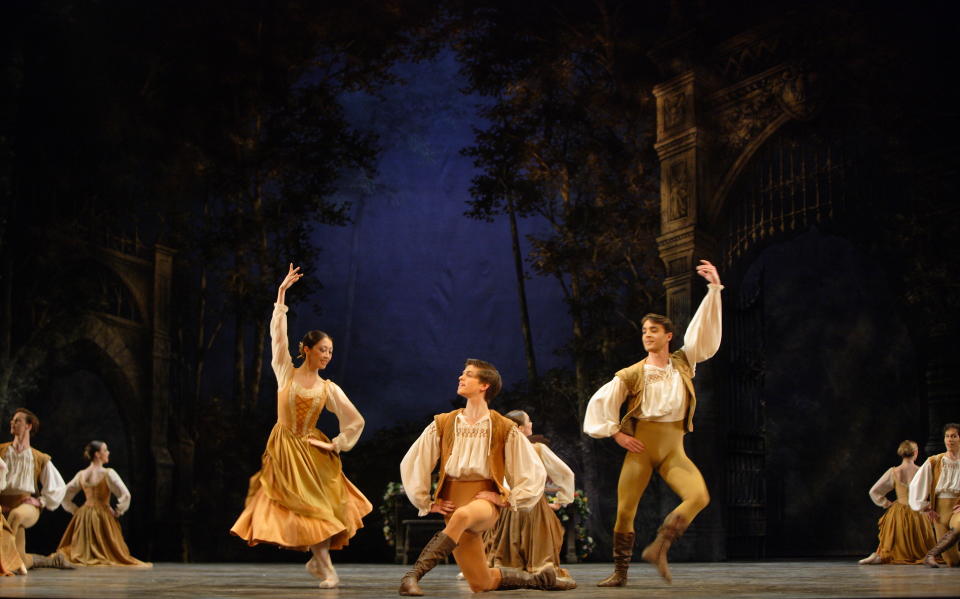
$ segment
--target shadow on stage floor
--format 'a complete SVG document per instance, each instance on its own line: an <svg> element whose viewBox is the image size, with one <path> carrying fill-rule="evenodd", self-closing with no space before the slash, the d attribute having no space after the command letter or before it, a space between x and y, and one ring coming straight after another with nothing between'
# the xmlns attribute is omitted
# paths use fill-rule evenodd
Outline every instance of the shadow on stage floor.
<svg viewBox="0 0 960 599"><path fill-rule="evenodd" d="M960 595L960 569L931 569L919 566L860 566L854 561L829 561L702 563L678 563L673 566L674 583L667 586L646 563L632 564L627 588L600 589L594 584L610 572L610 564L579 564L568 566L580 586L566 597L587 598L635 597L706 598L730 597L745 598L948 597ZM159 563L153 569L89 568L67 571L44 569L33 570L26 576L0 578L0 597L61 598L112 598L143 597L192 598L376 598L396 596L399 579L407 567L396 565L364 564L338 564L342 587L321 591L301 566L285 564L183 564ZM472 597L466 583L456 581L457 567L451 564L435 568L421 583L427 597ZM496 599L536 596L538 591L505 591L496 593Z"/></svg>

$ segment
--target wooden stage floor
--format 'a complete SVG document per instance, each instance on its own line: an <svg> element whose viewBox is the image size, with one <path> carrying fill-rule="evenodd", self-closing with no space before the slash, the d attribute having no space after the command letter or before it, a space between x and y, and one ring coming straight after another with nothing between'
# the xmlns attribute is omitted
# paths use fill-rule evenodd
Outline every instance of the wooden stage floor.
<svg viewBox="0 0 960 599"><path fill-rule="evenodd" d="M630 582L626 588L600 589L594 584L610 572L610 564L579 564L568 566L580 586L564 597L597 598L669 597L673 599L738 597L753 598L952 597L960 595L960 569L930 569L919 566L858 566L855 561L678 563L673 566L674 584L666 585L647 564L632 563ZM159 563L153 569L91 568L68 571L37 569L24 576L0 578L0 597L61 598L99 598L108 599L132 597L197 598L370 598L395 597L399 579L406 567L397 565L345 564L337 566L343 583L339 589L320 590L300 565L278 564L185 564ZM421 581L427 597L472 597L465 582L455 580L458 571L454 565L441 565ZM484 595L501 599L539 596L543 592L526 590Z"/></svg>

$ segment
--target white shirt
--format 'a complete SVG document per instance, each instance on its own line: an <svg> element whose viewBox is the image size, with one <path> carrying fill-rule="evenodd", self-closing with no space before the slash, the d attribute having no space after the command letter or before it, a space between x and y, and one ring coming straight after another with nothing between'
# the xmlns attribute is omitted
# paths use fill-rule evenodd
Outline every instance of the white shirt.
<svg viewBox="0 0 960 599"><path fill-rule="evenodd" d="M33 452L29 448L19 452L10 444L2 458L7 467L6 485L1 492L7 495L19 495L24 494L33 495L37 493ZM41 492L39 497L42 507L52 511L59 507L65 491L66 485L51 460L42 469L40 475Z"/></svg>
<svg viewBox="0 0 960 599"><path fill-rule="evenodd" d="M662 368L646 363L644 367L644 389L639 419L657 422L672 422L683 420L686 410L687 391L679 373L673 365L671 359L667 366ZM722 334L722 308L721 295L722 285L708 284L708 291L687 328L682 348L695 376L697 363L711 358L719 348ZM592 396L588 404L583 427L584 432L594 438L610 437L620 430L620 409L630 392L620 377L615 376Z"/></svg>
<svg viewBox="0 0 960 599"><path fill-rule="evenodd" d="M551 480L558 489L556 497L561 506L565 506L572 502L575 488L575 476L572 470L547 446L541 443L536 443L534 446L540 457L546 472L547 477Z"/></svg>
<svg viewBox="0 0 960 599"><path fill-rule="evenodd" d="M510 489L509 502L512 509L527 509L536 504L543 492L546 474L542 461L528 440L516 427L512 427L505 441L505 476ZM492 425L489 413L474 424L468 424L462 413L457 415L454 425L454 441L450 456L444 467L447 476L454 479L477 480L490 478L488 463ZM402 484L411 503L418 508L420 517L429 513L431 502L431 475L441 455L440 440L435 421L432 421L409 449L400 465Z"/></svg>
<svg viewBox="0 0 960 599"><path fill-rule="evenodd" d="M111 468L104 468L104 475L108 487L111 493L117 497L117 504L115 510L118 516L123 515L129 508L131 500L131 494L115 470ZM82 490L84 480L83 478L85 471L81 469L66 486L65 494L61 505L63 509L72 514L79 508L73 501L74 497ZM88 481L87 486L91 486Z"/></svg>
<svg viewBox="0 0 960 599"><path fill-rule="evenodd" d="M933 498L928 497L928 491L933 473L929 459L919 469L910 484L909 489L909 503L912 510L923 511L930 507ZM936 498L955 498L960 497L960 460L954 460L944 455L941 461L941 474L935 489Z"/></svg>

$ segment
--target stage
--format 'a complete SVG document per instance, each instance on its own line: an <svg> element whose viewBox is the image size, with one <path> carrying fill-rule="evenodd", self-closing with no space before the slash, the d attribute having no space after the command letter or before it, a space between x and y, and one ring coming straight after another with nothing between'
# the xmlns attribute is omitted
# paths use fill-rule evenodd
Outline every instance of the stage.
<svg viewBox="0 0 960 599"><path fill-rule="evenodd" d="M919 566L858 566L855 561L812 561L789 561L706 563L678 563L673 568L674 581L672 585L665 584L647 564L632 564L630 582L626 588L601 589L593 585L610 572L611 564L577 564L569 567L580 586L568 596L580 598L642 597L701 598L732 597L742 598L957 597L960 586L960 569L930 569ZM352 598L375 598L395 596L401 574L406 570L405 566L374 564L346 564L338 566L343 585L338 589L320 590L301 566L285 564L187 564L159 563L152 569L90 568L65 571L46 569L32 570L27 576L5 577L0 581L0 597L61 598L99 598L108 599L133 597L200 598L310 598L323 597ZM455 580L458 570L452 564L435 568L421 583L427 597L468 597L472 595L465 582ZM530 597L538 591L498 591L496 597Z"/></svg>

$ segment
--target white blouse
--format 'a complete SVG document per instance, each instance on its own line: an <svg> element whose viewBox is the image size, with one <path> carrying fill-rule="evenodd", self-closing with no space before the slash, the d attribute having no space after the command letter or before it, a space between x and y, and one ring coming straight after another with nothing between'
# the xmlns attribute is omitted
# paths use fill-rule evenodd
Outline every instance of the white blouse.
<svg viewBox="0 0 960 599"><path fill-rule="evenodd" d="M536 504L543 492L546 476L544 466L532 445L518 429L513 427L508 434L505 443L505 475L510 491L508 502L512 509L528 509ZM457 415L454 425L455 436L451 453L444 467L447 476L454 479L471 480L490 479L490 474L487 461L490 449L492 423L488 414L473 424L468 423L462 413ZM402 485L411 503L418 508L420 517L428 514L432 502L431 489L431 475L441 455L440 439L434 419L424 430L405 455L400 465Z"/></svg>
<svg viewBox="0 0 960 599"><path fill-rule="evenodd" d="M104 468L104 475L108 487L110 491L117 499L117 504L115 510L118 516L123 515L129 508L131 500L131 494L115 470L111 468ZM80 470L67 485L64 497L61 505L63 509L72 514L79 508L73 501L74 498L82 489L85 470ZM93 486L88 482L87 486Z"/></svg>
<svg viewBox="0 0 960 599"><path fill-rule="evenodd" d="M960 497L960 460L954 460L944 455L941 461L941 474L935 490L936 498L955 498ZM910 484L909 489L909 503L912 510L923 511L930 507L933 498L928 497L928 491L932 475L932 470L929 459L919 469Z"/></svg>
<svg viewBox="0 0 960 599"><path fill-rule="evenodd" d="M686 412L687 393L679 372L673 365L672 360L663 368L644 363L644 392L639 419L657 422L672 422L683 420ZM721 295L722 285L708 284L708 290L687 328L682 348L695 376L697 363L711 358L719 348L722 334L722 308ZM619 431L621 406L630 392L620 377L615 376L592 396L588 404L583 427L584 432L594 438L608 438Z"/></svg>
<svg viewBox="0 0 960 599"><path fill-rule="evenodd" d="M536 443L534 446L540 457L546 472L547 477L551 480L558 489L556 496L558 502L564 507L573 501L575 485L575 476L572 470L547 446L541 443Z"/></svg>
<svg viewBox="0 0 960 599"><path fill-rule="evenodd" d="M363 417L338 385L332 381L321 379L313 389L305 389L293 382L295 371L292 358L289 352L286 315L288 307L282 304L274 304L274 310L270 325L272 353L271 363L280 390L287 388L290 392L305 397L324 393L324 386L327 390L325 407L339 419L339 434L331 440L337 452L350 451L358 441L366 424Z"/></svg>
<svg viewBox="0 0 960 599"><path fill-rule="evenodd" d="M29 448L18 452L11 444L2 458L7 467L6 485L3 489L3 493L8 495L23 494L33 495L37 493L33 452ZM41 490L39 499L43 507L51 511L55 510L60 506L66 486L60 474L53 464L51 459L42 469L40 475Z"/></svg>
<svg viewBox="0 0 960 599"><path fill-rule="evenodd" d="M872 501L878 506L887 509L893 502L888 499L886 495L895 489L895 481L897 481L896 467L891 467L881 476L871 488L868 493Z"/></svg>

